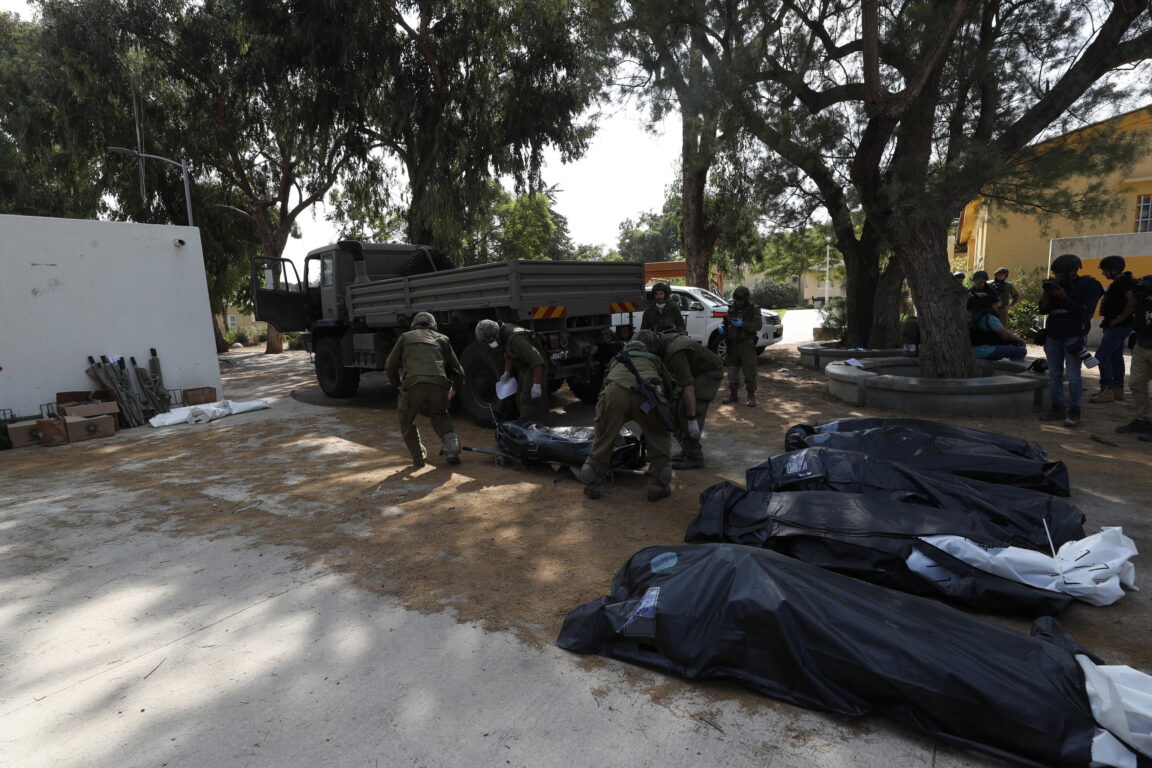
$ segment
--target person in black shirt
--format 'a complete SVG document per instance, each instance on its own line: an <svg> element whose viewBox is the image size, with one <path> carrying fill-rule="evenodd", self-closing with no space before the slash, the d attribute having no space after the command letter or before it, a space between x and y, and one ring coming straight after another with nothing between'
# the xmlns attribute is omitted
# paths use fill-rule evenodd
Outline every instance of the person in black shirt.
<svg viewBox="0 0 1152 768"><path fill-rule="evenodd" d="M1133 293L1135 282L1131 273L1125 271L1126 261L1116 254L1102 258L1099 267L1104 276L1111 281L1100 303L1102 337L1096 355L1100 363L1100 391L1090 399L1090 403L1124 402L1124 345L1131 332L1130 317L1136 306L1137 300Z"/></svg>

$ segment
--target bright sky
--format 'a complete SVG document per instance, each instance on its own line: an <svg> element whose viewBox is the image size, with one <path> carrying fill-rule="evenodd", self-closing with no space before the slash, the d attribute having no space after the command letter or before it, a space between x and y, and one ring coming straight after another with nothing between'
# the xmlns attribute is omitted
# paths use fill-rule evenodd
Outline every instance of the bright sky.
<svg viewBox="0 0 1152 768"><path fill-rule="evenodd" d="M663 206L665 188L674 180L679 154L679 119L666 120L657 136L646 132L642 114L630 107L617 107L618 111L602 119L599 131L588 152L580 161L567 165L560 164L557 153L548 153L544 181L558 188L556 210L568 219L570 235L574 243L600 245L608 249L616 246L620 223L650 210L658 210ZM302 239L289 241L285 255L300 262L309 250L335 241L340 233L326 220L324 207L317 206L314 217L306 214L300 221ZM27 19L31 16L26 0L0 0L0 10L15 12Z"/></svg>

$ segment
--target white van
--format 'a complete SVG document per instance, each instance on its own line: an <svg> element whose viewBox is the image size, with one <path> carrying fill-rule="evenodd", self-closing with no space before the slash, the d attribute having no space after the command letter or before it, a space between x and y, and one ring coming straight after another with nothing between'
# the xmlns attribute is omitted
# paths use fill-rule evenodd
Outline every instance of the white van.
<svg viewBox="0 0 1152 768"><path fill-rule="evenodd" d="M680 310L685 322L685 329L688 335L707 345L709 349L723 356L726 338L718 331L728 310L728 302L708 290L690 286L671 285L672 294L669 298ZM769 346L780 341L783 334L782 320L776 313L762 308L763 325L756 344L756 353L760 354ZM635 313L621 313L613 315L613 326L620 338L629 338L631 333L621 326L634 326L633 330L638 330L643 310L652 302L650 286L646 291L645 300Z"/></svg>

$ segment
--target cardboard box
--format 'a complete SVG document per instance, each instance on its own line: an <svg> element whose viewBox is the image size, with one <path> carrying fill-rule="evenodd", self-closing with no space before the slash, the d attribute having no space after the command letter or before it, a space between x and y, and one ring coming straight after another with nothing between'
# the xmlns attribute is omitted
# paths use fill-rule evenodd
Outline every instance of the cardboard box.
<svg viewBox="0 0 1152 768"><path fill-rule="evenodd" d="M104 415L89 418L70 416L64 417L65 429L69 442L74 443L101 437L107 437L113 435L116 430L116 417L112 415Z"/></svg>
<svg viewBox="0 0 1152 768"><path fill-rule="evenodd" d="M217 402L216 389L213 387L201 387L199 388L187 389L183 390L183 399L185 405L197 405Z"/></svg>
<svg viewBox="0 0 1152 768"><path fill-rule="evenodd" d="M109 402L115 400L114 394L106 389L99 389L101 390L57 392L55 402L58 404L63 404L74 403L87 400L95 400Z"/></svg>
<svg viewBox="0 0 1152 768"><path fill-rule="evenodd" d="M7 423L8 434L14 448L23 447L31 445L39 445L41 434L38 428L38 420L33 419Z"/></svg>
<svg viewBox="0 0 1152 768"><path fill-rule="evenodd" d="M105 402L89 404L63 403L57 403L56 410L58 415L66 417L90 417L110 414L114 415L120 412L118 404L114 402Z"/></svg>
<svg viewBox="0 0 1152 768"><path fill-rule="evenodd" d="M40 445L51 447L68 444L69 440L64 421L62 418L53 418L51 419L41 419L36 422Z"/></svg>

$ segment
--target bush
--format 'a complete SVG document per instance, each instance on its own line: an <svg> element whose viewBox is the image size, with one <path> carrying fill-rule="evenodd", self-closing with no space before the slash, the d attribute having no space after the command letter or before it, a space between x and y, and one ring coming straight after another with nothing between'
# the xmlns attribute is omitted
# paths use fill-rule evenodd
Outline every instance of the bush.
<svg viewBox="0 0 1152 768"><path fill-rule="evenodd" d="M1044 326L1044 318L1039 312L1038 303L1029 298L1023 298L1008 309L1006 328L1013 333L1030 342Z"/></svg>
<svg viewBox="0 0 1152 768"><path fill-rule="evenodd" d="M301 338L301 334L297 332L283 333L284 345L286 349L293 350L303 350L304 346Z"/></svg>
<svg viewBox="0 0 1152 768"><path fill-rule="evenodd" d="M250 343L249 329L241 328L227 329L222 335L225 341L229 346L237 343L247 347Z"/></svg>
<svg viewBox="0 0 1152 768"><path fill-rule="evenodd" d="M822 329L842 336L846 332L847 320L847 303L845 297L834 297L829 299L828 303L820 310L821 324Z"/></svg>
<svg viewBox="0 0 1152 768"><path fill-rule="evenodd" d="M791 285L765 281L750 288L751 301L762 308L770 309L794 307L799 303L798 289Z"/></svg>

